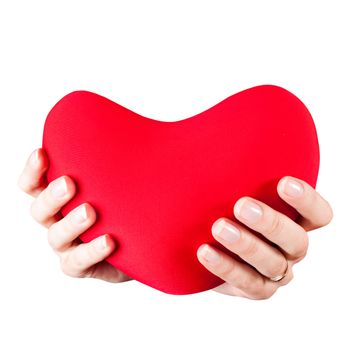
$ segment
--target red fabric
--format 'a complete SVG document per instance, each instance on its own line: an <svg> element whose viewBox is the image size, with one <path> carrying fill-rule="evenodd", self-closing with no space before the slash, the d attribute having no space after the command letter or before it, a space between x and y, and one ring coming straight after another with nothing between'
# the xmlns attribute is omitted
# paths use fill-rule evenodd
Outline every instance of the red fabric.
<svg viewBox="0 0 350 350"><path fill-rule="evenodd" d="M173 122L159 121L142 116L102 96L86 91L75 91L62 98L49 112L44 126L43 147L49 157L50 165L47 175L48 182L62 175L71 176L77 185L77 194L61 211L64 216L81 203L88 202L96 209L98 215L97 222L80 237L85 242L105 233L112 233L119 246L107 261L133 278L166 293L186 294L204 291L224 282L206 270L198 261L196 255L197 248L204 242L212 244L231 254L212 238L211 227L214 221L220 217L227 217L234 220L233 206L240 197L247 195L260 200L295 220L299 214L278 196L276 189L279 179L286 175L299 177L315 188L319 167L319 148L315 126L310 114L302 102L287 90L272 85L265 85L248 89L229 97L210 108L190 118Z"/></svg>

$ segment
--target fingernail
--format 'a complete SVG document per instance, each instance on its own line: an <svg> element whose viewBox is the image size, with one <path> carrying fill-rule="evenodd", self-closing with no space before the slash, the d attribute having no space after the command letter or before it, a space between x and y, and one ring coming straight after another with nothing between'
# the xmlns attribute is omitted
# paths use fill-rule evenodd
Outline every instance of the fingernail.
<svg viewBox="0 0 350 350"><path fill-rule="evenodd" d="M220 255L214 250L207 245L204 245L200 250L200 255L207 261L211 264L215 265L216 264L220 261Z"/></svg>
<svg viewBox="0 0 350 350"><path fill-rule="evenodd" d="M38 150L34 150L36 151L33 151L30 157L30 164L35 167L37 165L39 161L39 157Z"/></svg>
<svg viewBox="0 0 350 350"><path fill-rule="evenodd" d="M98 238L97 244L97 248L102 251L106 249L107 248L107 244L106 235L103 235Z"/></svg>
<svg viewBox="0 0 350 350"><path fill-rule="evenodd" d="M65 180L64 179L60 179L58 180L52 184L52 188L51 191L52 195L56 198L60 198L64 196L67 192L67 185Z"/></svg>
<svg viewBox="0 0 350 350"><path fill-rule="evenodd" d="M80 224L87 220L87 212L86 207L87 206L83 205L79 207L78 207L74 213L73 217L73 221L77 224Z"/></svg>
<svg viewBox="0 0 350 350"><path fill-rule="evenodd" d="M240 201L238 204L237 210L239 215L248 222L250 223L254 223L256 222L262 217L263 213L261 206L252 201L248 199L247 199Z"/></svg>
<svg viewBox="0 0 350 350"><path fill-rule="evenodd" d="M215 235L228 242L229 243L233 243L237 241L240 237L240 233L239 229L226 220L224 219L220 219L214 223L212 230L214 235Z"/></svg>
<svg viewBox="0 0 350 350"><path fill-rule="evenodd" d="M303 194L304 190L303 185L299 182L295 180L289 179L286 181L285 181L283 190L285 194L286 194L292 197L299 197Z"/></svg>

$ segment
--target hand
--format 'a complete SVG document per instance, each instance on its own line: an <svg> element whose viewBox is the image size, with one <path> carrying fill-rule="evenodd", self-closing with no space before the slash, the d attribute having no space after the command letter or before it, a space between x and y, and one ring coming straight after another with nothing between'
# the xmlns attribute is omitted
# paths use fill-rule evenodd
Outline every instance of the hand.
<svg viewBox="0 0 350 350"><path fill-rule="evenodd" d="M18 180L18 185L22 190L35 198L31 206L31 214L35 220L48 229L48 241L52 248L59 255L61 268L65 274L74 277L91 277L101 279L110 282L122 282L132 279L103 260L111 254L116 246L111 236L107 234L97 238L88 243L81 243L78 238L83 232L93 225L96 219L96 214L93 207L88 203L84 203L80 205L63 218L59 212L62 206L66 204L75 194L75 185L72 179L66 175L52 181L49 185L44 180L44 175L49 163L47 157L42 149L37 149L32 154L28 160L23 171Z"/></svg>
<svg viewBox="0 0 350 350"><path fill-rule="evenodd" d="M301 215L301 219L297 223L285 215L275 210L258 200L248 197L242 197L234 205L234 216L245 225L238 224L227 218L220 218L213 223L212 230L213 238L245 261L241 262L229 256L223 252L207 244L201 245L197 251L198 260L210 271L225 281L225 282L213 290L225 294L244 297L252 299L266 299L272 296L280 286L288 284L293 278L292 269L293 265L303 259L307 253L308 243L308 237L307 232L327 225L332 220L333 214L330 204L316 192L314 188L304 181L287 175L278 182L277 191L280 197L298 211ZM248 228L262 234L268 241L263 240L249 230ZM269 280L278 276L283 276L286 271L285 277L278 282Z"/></svg>

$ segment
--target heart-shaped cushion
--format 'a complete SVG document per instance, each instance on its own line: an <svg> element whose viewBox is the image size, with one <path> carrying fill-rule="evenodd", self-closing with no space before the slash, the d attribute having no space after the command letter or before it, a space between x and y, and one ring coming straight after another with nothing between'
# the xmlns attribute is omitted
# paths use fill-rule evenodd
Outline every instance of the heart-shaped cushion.
<svg viewBox="0 0 350 350"><path fill-rule="evenodd" d="M289 91L273 85L262 85L242 91L223 100L209 109L189 118L172 122L159 121L142 116L100 95L86 91L75 91L65 96L52 108L45 121L42 146L48 156L50 164L47 174L48 182L62 175L71 176L77 185L77 195L61 209L63 216L81 203L88 202L97 210L97 222L79 237L85 242L109 232L115 239L119 247L106 261L135 279L164 292L174 294L188 294L203 291L219 285L224 282L199 264L196 254L197 248L204 242L212 244L234 257L231 253L213 239L211 229L213 222L221 217L228 217L237 222L233 215L234 204L241 196L250 196L262 201L296 221L299 214L277 195L277 183L285 175L299 177L315 188L319 167L319 148L315 125L309 112L303 103Z"/></svg>

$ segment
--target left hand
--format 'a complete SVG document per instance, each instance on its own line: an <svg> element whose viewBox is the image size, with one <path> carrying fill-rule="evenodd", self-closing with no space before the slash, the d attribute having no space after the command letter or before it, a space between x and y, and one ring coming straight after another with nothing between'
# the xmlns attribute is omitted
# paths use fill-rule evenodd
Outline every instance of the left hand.
<svg viewBox="0 0 350 350"><path fill-rule="evenodd" d="M197 254L199 261L211 272L226 281L213 290L225 294L244 297L252 299L266 299L272 296L280 286L288 284L293 279L292 266L305 257L308 247L308 237L307 232L328 225L333 217L333 212L329 203L311 186L306 181L289 176L281 178L277 187L278 195L301 214L301 218L297 223L287 216L275 210L258 200L248 197L242 197L234 205L234 216L245 225L238 224L227 218L220 218L213 223L212 232L215 239L228 249L242 258L246 262L241 262L229 256L220 250L205 243L198 248ZM264 241L246 227L262 234L268 241ZM272 279L286 274L280 281L273 281Z"/></svg>

